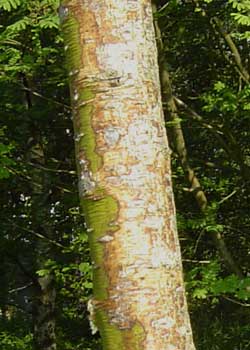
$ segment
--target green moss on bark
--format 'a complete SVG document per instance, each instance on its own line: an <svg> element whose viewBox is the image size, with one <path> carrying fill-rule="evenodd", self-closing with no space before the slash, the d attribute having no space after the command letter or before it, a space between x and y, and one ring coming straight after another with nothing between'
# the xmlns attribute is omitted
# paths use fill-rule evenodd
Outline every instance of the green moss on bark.
<svg viewBox="0 0 250 350"><path fill-rule="evenodd" d="M103 350L143 350L143 342L145 338L145 333L143 327L139 323L135 323L130 329L120 329L116 326L110 323L108 315L102 310L96 310L96 325L100 331L102 340Z"/></svg>
<svg viewBox="0 0 250 350"><path fill-rule="evenodd" d="M81 44L79 40L80 39L79 30L79 24L77 20L70 14L69 14L67 18L66 17L62 24L62 29L64 34L64 38L66 57L67 66L69 73L70 76L74 70L79 69L79 68L81 64Z"/></svg>
<svg viewBox="0 0 250 350"><path fill-rule="evenodd" d="M96 136L92 126L92 117L94 106L91 104L87 104L87 105L79 107L79 112L78 110L79 116L76 118L79 119L79 124L77 132L79 132L82 136L79 142L79 150L83 150L86 159L89 163L89 170L93 173L97 172L100 167L101 167L102 163L102 159L100 155L96 151ZM80 93L80 99L79 103L86 101L82 96L90 95L91 91L87 89L83 89Z"/></svg>
<svg viewBox="0 0 250 350"><path fill-rule="evenodd" d="M94 184L90 192L85 195L80 195L80 202L85 218L89 233L89 240L91 256L94 265L93 274L94 298L97 302L97 310L95 310L95 318L96 324L102 336L103 346L103 350L143 350L142 344L145 337L144 329L137 323L133 325L130 329L122 329L110 323L110 316L101 307L102 301L106 301L108 297L109 282L108 275L105 269L105 260L109 258L105 254L105 245L108 243L100 242L101 238L107 235L112 236L119 228L115 222L118 216L119 208L117 200L108 194L105 189L99 187L98 184ZM65 48L70 80L72 101L72 105L74 113L74 124L76 143L75 145L78 173L79 178L81 182L81 174L89 174L89 179L95 181L95 174L101 169L103 162L101 155L96 151L96 132L93 127L93 116L95 112L95 83L91 84L81 76L84 67L82 67L82 44L80 40L79 24L76 18L66 9L66 16L62 23L65 41ZM67 1L63 1L62 5L67 5Z"/></svg>
<svg viewBox="0 0 250 350"><path fill-rule="evenodd" d="M105 300L108 296L108 279L105 270L104 266L105 252L105 248L104 243L99 242L100 238L109 233L116 231L118 227L112 224L117 216L118 210L118 206L116 201L110 196L105 195L98 200L88 199L89 198L82 199L81 203L83 210L85 214L87 226L91 229L89 236L89 240L91 255L94 265L93 275L94 295L95 299L100 300Z"/></svg>

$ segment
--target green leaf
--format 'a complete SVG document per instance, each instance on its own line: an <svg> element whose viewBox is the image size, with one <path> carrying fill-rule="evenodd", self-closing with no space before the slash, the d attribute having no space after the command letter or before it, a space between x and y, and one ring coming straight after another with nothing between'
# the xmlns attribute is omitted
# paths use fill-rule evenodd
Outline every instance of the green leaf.
<svg viewBox="0 0 250 350"><path fill-rule="evenodd" d="M84 288L89 289L93 289L93 283L91 281L87 281L83 283L84 287Z"/></svg>
<svg viewBox="0 0 250 350"><path fill-rule="evenodd" d="M245 103L243 106L243 109L246 110L250 110L250 101L249 103ZM249 117L250 119L250 116Z"/></svg>
<svg viewBox="0 0 250 350"><path fill-rule="evenodd" d="M208 232L223 232L224 228L224 226L219 224L215 224L213 225L209 225L205 227L207 233Z"/></svg>
<svg viewBox="0 0 250 350"><path fill-rule="evenodd" d="M216 83L215 83L214 87L215 91L219 92L223 90L223 88L224 90L226 86L223 82L219 81Z"/></svg>
<svg viewBox="0 0 250 350"><path fill-rule="evenodd" d="M49 275L50 271L51 270L46 269L42 269L37 271L37 275L40 277L43 277Z"/></svg>
<svg viewBox="0 0 250 350"><path fill-rule="evenodd" d="M231 14L238 23L238 24L248 26L250 26L250 19L249 15L245 15L240 13L233 13Z"/></svg>
<svg viewBox="0 0 250 350"><path fill-rule="evenodd" d="M193 293L193 297L199 299L205 299L207 297L208 291L207 289L203 288L196 288Z"/></svg>
<svg viewBox="0 0 250 350"><path fill-rule="evenodd" d="M6 30L10 32L10 31L15 32L19 32L26 29L27 26L31 24L31 20L27 17L26 16L21 19L15 22L7 27Z"/></svg>
<svg viewBox="0 0 250 350"><path fill-rule="evenodd" d="M0 8L1 8L9 12L13 9L17 9L16 8L21 5L21 0L0 0Z"/></svg>
<svg viewBox="0 0 250 350"><path fill-rule="evenodd" d="M40 27L46 29L51 29L53 28L58 29L59 25L59 20L58 16L51 16L47 17L40 19L39 24Z"/></svg>
<svg viewBox="0 0 250 350"><path fill-rule="evenodd" d="M80 263L78 269L79 267L79 270L83 273L88 273L91 269L91 267L89 263L87 262L82 262L84 263Z"/></svg>
<svg viewBox="0 0 250 350"><path fill-rule="evenodd" d="M167 127L175 126L176 125L180 123L181 121L182 123L182 119L180 118L175 118L175 120L171 121L169 121L165 123Z"/></svg>
<svg viewBox="0 0 250 350"><path fill-rule="evenodd" d="M70 266L62 268L62 272L64 273L67 272L72 271L72 267L68 267Z"/></svg>
<svg viewBox="0 0 250 350"><path fill-rule="evenodd" d="M230 275L223 279L220 279L213 283L213 284L211 287L212 292L216 295L230 293L235 293L239 285L239 278L235 275Z"/></svg>

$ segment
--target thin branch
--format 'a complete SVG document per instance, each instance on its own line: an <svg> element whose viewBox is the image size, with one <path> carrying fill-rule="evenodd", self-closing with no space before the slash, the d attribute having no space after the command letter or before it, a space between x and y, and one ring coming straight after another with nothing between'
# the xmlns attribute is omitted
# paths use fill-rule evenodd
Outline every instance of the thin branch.
<svg viewBox="0 0 250 350"><path fill-rule="evenodd" d="M44 100L52 103L59 106L63 107L68 110L70 111L73 109L70 106L65 104L61 102L59 102L53 99L46 97L43 95L39 93L38 92L26 87L22 86L22 90L30 92L31 94ZM20 84L16 83L14 83L18 85Z"/></svg>
<svg viewBox="0 0 250 350"><path fill-rule="evenodd" d="M178 107L182 108L187 111L192 118L193 119L198 122L205 128L211 130L216 133L220 135L223 135L223 132L219 130L214 126L210 124L204 122L203 117L201 116L195 111L187 105L184 101L179 98L175 96L173 96L173 98Z"/></svg>
<svg viewBox="0 0 250 350"><path fill-rule="evenodd" d="M245 307L250 307L250 304L246 303L243 303L231 298L224 295L222 295L223 298L235 304Z"/></svg>
<svg viewBox="0 0 250 350"><path fill-rule="evenodd" d="M42 188L42 186L41 184L36 182L29 176L25 174L21 173L10 167L6 166L6 167L9 171L11 173L17 176L20 176L23 180L36 185L37 187ZM55 187L63 192L68 193L75 193L75 191L72 191L68 189L61 186L55 185Z"/></svg>
<svg viewBox="0 0 250 350"><path fill-rule="evenodd" d="M195 254L198 248L199 243L202 237L202 235L206 232L203 230L202 229L196 241L194 249L194 252Z"/></svg>
<svg viewBox="0 0 250 350"><path fill-rule="evenodd" d="M224 39L228 45L229 48L234 58L234 60L238 68L240 73L243 80L248 83L250 78L249 74L245 67L243 66L241 58L239 51L232 38L230 34L226 32L223 28L223 24L222 23L217 17L212 17L214 18L211 18L212 23L214 23L218 31Z"/></svg>
<svg viewBox="0 0 250 350"><path fill-rule="evenodd" d="M27 285L13 289L9 291L8 290L8 294L11 294L22 291L23 290L24 290L33 285L33 282L28 283Z"/></svg>
<svg viewBox="0 0 250 350"><path fill-rule="evenodd" d="M186 259L182 259L183 262L197 263L202 264L208 264L212 262L209 260L198 260Z"/></svg>
<svg viewBox="0 0 250 350"><path fill-rule="evenodd" d="M198 122L210 131L211 131L218 141L224 150L228 155L231 158L238 164L241 170L242 176L247 182L249 179L249 175L250 171L248 166L246 165L242 155L244 152L239 151L240 147L238 146L236 141L231 132L222 127L218 126L218 129L210 124L204 123L202 117L192 109L184 102L180 99L176 97L173 97L175 102L177 106L184 109L194 120ZM228 142L225 142L221 134L226 138Z"/></svg>
<svg viewBox="0 0 250 350"><path fill-rule="evenodd" d="M61 107L63 107L68 110L71 111L73 111L72 110L71 106L68 105L61 102L59 102L51 98L49 98L36 91L35 91L28 87L23 85L24 84L15 81L11 81L11 83L12 83L19 86L23 91L28 92L34 96L39 97L39 98L52 103ZM2 75L4 75L4 73L0 73Z"/></svg>
<svg viewBox="0 0 250 350"><path fill-rule="evenodd" d="M53 245L63 249L67 248L61 244L57 242L52 240L46 236L43 235L30 229L25 228L20 226L13 223L12 222L12 226L17 227L15 228L20 229L35 236L40 239L45 240Z"/></svg>
<svg viewBox="0 0 250 350"><path fill-rule="evenodd" d="M223 27L223 23L220 20L220 19L215 16L211 17L209 15L203 7L202 12L201 11L202 16L206 16L210 21L210 23L214 31L220 34L221 37L223 38L232 54L232 55L234 59L235 65L236 70L242 79L248 84L250 80L250 76L248 70L243 66L241 56L239 51L231 35L225 31ZM200 6L199 4L199 0L193 0L193 2L196 6Z"/></svg>
<svg viewBox="0 0 250 350"><path fill-rule="evenodd" d="M233 191L228 195L218 202L219 205L226 201L238 192L235 190Z"/></svg>
<svg viewBox="0 0 250 350"><path fill-rule="evenodd" d="M36 168L40 168L38 169L44 170L48 172L60 173L64 173L72 175L75 175L76 173L76 171L72 170L64 170L48 168L39 164L31 162L26 163Z"/></svg>

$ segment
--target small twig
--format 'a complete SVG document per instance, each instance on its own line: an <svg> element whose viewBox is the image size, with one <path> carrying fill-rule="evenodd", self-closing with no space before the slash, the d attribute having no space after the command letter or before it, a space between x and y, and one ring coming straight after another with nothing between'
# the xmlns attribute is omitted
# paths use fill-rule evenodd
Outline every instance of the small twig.
<svg viewBox="0 0 250 350"><path fill-rule="evenodd" d="M182 259L183 262L189 262L193 263L208 264L212 262L208 260L198 260L186 259Z"/></svg>
<svg viewBox="0 0 250 350"><path fill-rule="evenodd" d="M250 307L250 304L246 303L243 303L231 298L224 295L222 295L223 298L233 303L246 307Z"/></svg>
<svg viewBox="0 0 250 350"><path fill-rule="evenodd" d="M218 134L223 135L223 132L218 130L213 126L210 124L204 122L202 116L201 116L191 108L183 101L175 96L174 95L174 100L178 107L180 107L187 111L191 116L191 117L202 125L207 129L208 129L212 130Z"/></svg>
<svg viewBox="0 0 250 350"><path fill-rule="evenodd" d="M211 18L211 20L215 25L218 31L224 39L226 42L234 58L235 63L238 68L240 74L242 78L245 82L249 82L249 74L245 67L243 66L242 61L240 54L240 53L231 36L231 35L224 30L221 22L218 18L214 17L215 18Z"/></svg>
<svg viewBox="0 0 250 350"><path fill-rule="evenodd" d="M33 180L30 176L26 175L27 174L20 173L14 169L13 169L10 167L6 166L6 167L9 171L11 173L17 176L19 176L25 181L27 181L31 183L36 185L38 187L42 189L42 185L41 184L34 181ZM66 188L61 186L55 185L55 189L56 188L66 193L75 193L75 191L72 191Z"/></svg>
<svg viewBox="0 0 250 350"><path fill-rule="evenodd" d="M168 1L167 3L162 6L162 7L158 9L158 12L160 12L164 10L169 4Z"/></svg>
<svg viewBox="0 0 250 350"><path fill-rule="evenodd" d="M54 245L60 248L61 248L65 249L66 247L59 243L55 241L54 241L47 237L41 234L30 229L25 228L18 225L12 223L12 227L13 226L24 231L33 235L41 239L45 240Z"/></svg>
<svg viewBox="0 0 250 350"><path fill-rule="evenodd" d="M202 230L199 235L197 240L195 244L194 250L194 254L195 254L198 248L199 243L202 237L202 236L205 232L206 231Z"/></svg>
<svg viewBox="0 0 250 350"><path fill-rule="evenodd" d="M28 283L27 285L13 289L9 291L8 290L8 294L10 294L21 291L28 288L29 287L33 285L33 282Z"/></svg>
<svg viewBox="0 0 250 350"><path fill-rule="evenodd" d="M244 65L243 65L240 53L230 33L226 32L223 27L223 24L220 19L214 16L210 17L208 13L206 12L204 8L202 10L202 15L207 17L210 21L210 23L214 31L218 33L223 38L232 54L234 61L236 70L239 74L240 77L247 83L249 83L250 76L248 71ZM200 7L199 0L193 0L194 5ZM224 54L224 58L225 56L228 61L228 59ZM223 52L225 51L224 49Z"/></svg>
<svg viewBox="0 0 250 350"><path fill-rule="evenodd" d="M233 191L231 192L233 193L231 193L227 196L222 199L222 200L218 202L219 206L221 204L230 198L238 192L235 190Z"/></svg>
<svg viewBox="0 0 250 350"><path fill-rule="evenodd" d="M33 163L34 162L29 162L28 164L36 168L38 168L49 172L62 173L66 173L71 175L75 175L76 173L76 171L72 170L65 170L48 168L39 164Z"/></svg>
<svg viewBox="0 0 250 350"><path fill-rule="evenodd" d="M52 103L59 106L66 108L66 109L71 111L73 109L70 106L65 104L52 99L44 96L41 94L37 92L32 90L32 89L25 87L21 86L22 90L30 92L31 94L42 99Z"/></svg>

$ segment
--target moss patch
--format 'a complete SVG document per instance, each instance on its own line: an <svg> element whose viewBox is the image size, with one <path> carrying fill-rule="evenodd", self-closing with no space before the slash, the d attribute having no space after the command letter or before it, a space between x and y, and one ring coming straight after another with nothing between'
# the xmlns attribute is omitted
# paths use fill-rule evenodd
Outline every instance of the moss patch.
<svg viewBox="0 0 250 350"><path fill-rule="evenodd" d="M123 330L120 329L116 326L109 323L109 319L106 313L102 310L96 310L96 325L100 331L102 340L103 350L143 350L143 342L145 338L145 333L143 327L138 323L134 324L134 325L131 329Z"/></svg>
<svg viewBox="0 0 250 350"><path fill-rule="evenodd" d="M117 200L106 193L105 189L99 188L94 184L87 196L80 198L80 203L85 216L86 223L89 230L89 241L92 260L94 264L93 274L94 298L99 303L95 315L96 324L101 333L104 350L143 350L142 344L145 337L144 330L139 324L135 324L131 329L126 330L122 330L110 323L109 316L105 310L101 309L102 301L108 301L109 296L108 294L109 282L108 275L105 269L105 250L106 243L100 242L99 239L107 234L111 234L120 228L114 223L119 213L119 206ZM102 157L96 152L96 132L93 127L93 116L95 113L95 84L87 82L84 76L81 75L85 68L82 64L83 60L81 55L83 54L77 14L73 15L66 11L67 15L62 25L64 34L66 50L66 55L71 83L72 106L74 111L74 123L76 142L76 155L78 170L78 175L81 177L86 172L92 182L93 175L101 169L103 162ZM67 0L61 3L67 4ZM80 162L80 160L85 160L85 162Z"/></svg>
<svg viewBox="0 0 250 350"><path fill-rule="evenodd" d="M108 278L104 268L104 254L105 244L98 242L99 238L107 234L108 232L117 230L119 228L109 225L117 218L118 212L118 205L115 199L105 193L105 190L99 188L95 188L91 196L82 199L81 204L86 220L87 227L92 230L89 236L90 249L93 263L94 262L93 278L94 292L94 297L98 300L105 300L108 296ZM78 125L78 132L83 135L80 140L76 148L78 154L82 152L84 153L84 157L88 162L88 168L93 174L97 172L102 165L102 157L96 153L96 135L92 127L92 117L94 106L90 103L83 106L79 107L79 111L75 121L75 128L76 130ZM93 98L95 95L90 88L84 88L80 91L79 102L80 104ZM98 200L94 200L95 197L99 198Z"/></svg>
<svg viewBox="0 0 250 350"><path fill-rule="evenodd" d="M93 273L94 297L98 300L105 300L108 296L107 290L108 288L108 279L104 267L104 253L105 245L97 240L109 232L114 232L119 228L116 226L111 226L111 223L116 219L118 211L118 205L116 201L111 196L107 196L107 195L98 200L88 199L89 198L82 199L81 204L85 215L87 226L92 230L89 235L89 240L91 255L93 261L95 266Z"/></svg>
<svg viewBox="0 0 250 350"><path fill-rule="evenodd" d="M79 68L81 64L81 44L79 40L80 39L79 30L79 24L78 22L73 16L69 14L68 16L62 24L62 28L64 35L64 41L66 48L67 46L66 54L66 58L67 66L69 73Z"/></svg>
<svg viewBox="0 0 250 350"><path fill-rule="evenodd" d="M83 137L81 139L79 143L79 150L83 150L85 157L89 163L89 169L94 173L98 171L102 164L102 159L100 155L96 153L96 141L95 137L96 137L95 133L92 127L92 116L94 108L92 104L87 104L87 105L79 107L78 116L75 118L79 118L79 123L80 128L79 133L82 133ZM83 89L80 93L80 103L85 101L86 96L92 96L90 91L87 89ZM77 124L77 119L76 122Z"/></svg>

